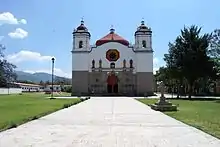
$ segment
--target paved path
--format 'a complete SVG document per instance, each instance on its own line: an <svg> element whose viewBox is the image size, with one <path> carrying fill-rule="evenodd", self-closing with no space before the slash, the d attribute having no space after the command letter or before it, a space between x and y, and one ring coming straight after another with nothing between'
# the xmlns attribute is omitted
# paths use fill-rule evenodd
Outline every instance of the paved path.
<svg viewBox="0 0 220 147"><path fill-rule="evenodd" d="M219 140L196 129L188 126L159 112L153 111L147 106L131 98L109 98L105 97L103 98L92 98L89 100L69 108L60 111L23 125L17 128L0 133L0 147L220 147L220 140Z"/></svg>

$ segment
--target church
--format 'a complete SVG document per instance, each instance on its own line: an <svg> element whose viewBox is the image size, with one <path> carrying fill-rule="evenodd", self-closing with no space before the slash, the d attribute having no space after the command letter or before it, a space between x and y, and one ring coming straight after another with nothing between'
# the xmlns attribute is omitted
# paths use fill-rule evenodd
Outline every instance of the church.
<svg viewBox="0 0 220 147"><path fill-rule="evenodd" d="M107 95L130 96L140 96L149 95L153 94L153 89L154 85L153 78L153 60L152 37L152 33L151 28L147 27L144 21L138 26L136 31L134 32L135 42L134 44L130 43L125 39L116 33L115 29L111 28L109 33L95 42L95 45L90 45L91 34L86 26L82 20L80 25L73 31L72 58L72 95Z"/></svg>

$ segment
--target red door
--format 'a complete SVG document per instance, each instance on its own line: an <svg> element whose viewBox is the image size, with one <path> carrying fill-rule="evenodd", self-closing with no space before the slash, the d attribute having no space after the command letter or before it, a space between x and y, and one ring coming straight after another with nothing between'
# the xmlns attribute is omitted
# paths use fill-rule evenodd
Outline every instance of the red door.
<svg viewBox="0 0 220 147"><path fill-rule="evenodd" d="M118 80L117 76L116 76L113 74L112 74L108 76L107 81L107 87L108 93L113 93L111 92L117 93L118 90L117 91L116 86L118 88Z"/></svg>

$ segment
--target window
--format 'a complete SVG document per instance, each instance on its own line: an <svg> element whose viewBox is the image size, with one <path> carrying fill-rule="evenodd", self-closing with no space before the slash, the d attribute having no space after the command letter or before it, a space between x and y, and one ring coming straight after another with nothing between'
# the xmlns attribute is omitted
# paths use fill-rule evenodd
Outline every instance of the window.
<svg viewBox="0 0 220 147"><path fill-rule="evenodd" d="M130 59L130 68L133 68L133 61L134 60Z"/></svg>
<svg viewBox="0 0 220 147"><path fill-rule="evenodd" d="M115 63L110 63L110 68L115 68Z"/></svg>
<svg viewBox="0 0 220 147"><path fill-rule="evenodd" d="M145 48L146 48L146 41L144 39L142 42L142 47Z"/></svg>
<svg viewBox="0 0 220 147"><path fill-rule="evenodd" d="M126 68L126 60L124 58L123 63L123 68Z"/></svg>
<svg viewBox="0 0 220 147"><path fill-rule="evenodd" d="M95 60L93 58L92 63L92 68L95 68Z"/></svg>
<svg viewBox="0 0 220 147"><path fill-rule="evenodd" d="M83 48L83 41L79 41L79 48Z"/></svg>

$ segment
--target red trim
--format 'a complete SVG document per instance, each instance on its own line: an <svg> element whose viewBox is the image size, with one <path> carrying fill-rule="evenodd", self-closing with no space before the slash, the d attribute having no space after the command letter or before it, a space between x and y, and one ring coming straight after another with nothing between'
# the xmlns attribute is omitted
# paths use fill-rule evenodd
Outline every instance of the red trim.
<svg viewBox="0 0 220 147"><path fill-rule="evenodd" d="M99 46L109 42L117 42L122 44L126 46L130 45L129 44L129 42L117 34L115 33L109 33L109 34L100 39L96 41L96 46Z"/></svg>

